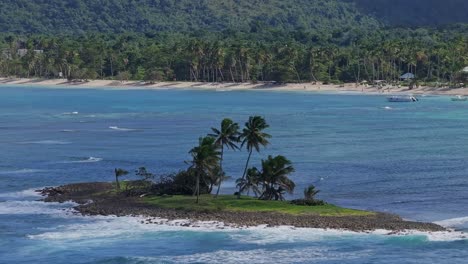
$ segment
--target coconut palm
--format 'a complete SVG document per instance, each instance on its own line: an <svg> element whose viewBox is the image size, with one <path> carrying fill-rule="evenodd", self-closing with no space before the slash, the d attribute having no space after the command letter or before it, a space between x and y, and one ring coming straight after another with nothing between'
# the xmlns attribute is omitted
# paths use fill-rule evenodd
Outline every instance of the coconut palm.
<svg viewBox="0 0 468 264"><path fill-rule="evenodd" d="M265 119L259 116L251 116L248 122L246 122L245 127L240 137L242 142L241 147L245 145L249 154L246 163L242 178L240 179L244 180L246 175L251 156L254 149L258 152L260 152L260 146L266 147L269 143L268 139L272 136L262 131L266 129L270 126L266 123ZM240 189L238 193L238 197L239 199L241 194Z"/></svg>
<svg viewBox="0 0 468 264"><path fill-rule="evenodd" d="M211 128L213 133L208 135L215 138L215 144L220 147L221 151L219 166L220 172L218 182L218 186L217 191L215 196L216 198L219 194L224 175L222 164L223 162L224 151L224 147L235 150L240 148L235 144L239 142L239 125L228 118L222 120L220 129L215 128Z"/></svg>
<svg viewBox="0 0 468 264"><path fill-rule="evenodd" d="M193 169L196 173L196 180L195 193L193 194L197 196L196 204L199 202L200 188L200 178L205 175L209 175L217 166L220 158L220 154L218 146L215 143L215 138L207 136L209 137L199 138L199 145L190 150L189 152L192 157L191 165L189 169Z"/></svg>
<svg viewBox="0 0 468 264"><path fill-rule="evenodd" d="M262 160L262 172L260 176L260 181L263 183L264 191L260 197L260 199L265 200L284 200L284 196L283 196L285 192L292 193L295 187L295 183L287 177L287 176L296 170L293 167L291 161L280 155L275 157L269 156L266 160Z"/></svg>
<svg viewBox="0 0 468 264"><path fill-rule="evenodd" d="M248 169L247 174L245 179L238 179L236 182L238 188L241 193L247 192L247 195L249 195L251 189L256 197L261 194L261 192L259 188L260 173L257 168L253 167L253 168Z"/></svg>
<svg viewBox="0 0 468 264"><path fill-rule="evenodd" d="M311 185L304 189L304 199L307 200L314 200L316 195L321 191L317 190L316 190L314 185Z"/></svg>
<svg viewBox="0 0 468 264"><path fill-rule="evenodd" d="M120 190L119 176L120 177L128 174L129 172L123 169L117 168L114 170L116 182L116 189L119 190Z"/></svg>

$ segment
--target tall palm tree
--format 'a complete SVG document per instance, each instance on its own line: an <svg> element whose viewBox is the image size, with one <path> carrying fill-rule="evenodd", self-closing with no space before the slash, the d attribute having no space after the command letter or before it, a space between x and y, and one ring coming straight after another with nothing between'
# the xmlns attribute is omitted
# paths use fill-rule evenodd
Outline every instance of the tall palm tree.
<svg viewBox="0 0 468 264"><path fill-rule="evenodd" d="M125 170L120 168L117 168L114 170L116 182L116 189L119 190L120 190L119 176L120 177L128 174L129 172Z"/></svg>
<svg viewBox="0 0 468 264"><path fill-rule="evenodd" d="M222 120L220 129L215 128L211 128L213 133L208 135L215 138L215 144L220 147L221 151L219 164L220 172L218 186L217 191L215 197L218 197L220 190L224 174L222 164L223 163L224 147L235 150L240 148L235 144L239 142L239 125L228 118Z"/></svg>
<svg viewBox="0 0 468 264"><path fill-rule="evenodd" d="M254 149L258 152L260 152L260 146L266 147L269 143L268 139L272 136L262 131L266 129L270 126L266 122L264 118L259 116L251 116L248 122L246 122L245 127L240 137L242 142L241 147L245 145L249 154L246 163L242 178L244 181L246 174L247 170L250 160L252 153ZM241 193L239 188L238 197L239 199Z"/></svg>
<svg viewBox="0 0 468 264"><path fill-rule="evenodd" d="M295 171L291 163L288 159L280 155L275 157L269 156L266 160L262 160L262 172L260 178L264 188L264 192L260 197L260 199L265 200L284 200L283 194L286 192L292 193L295 187L295 183L287 177L288 175Z"/></svg>
<svg viewBox="0 0 468 264"><path fill-rule="evenodd" d="M261 174L256 167L252 168L248 169L245 179L238 179L236 182L237 186L239 189L241 193L247 191L247 195L249 195L251 189L256 197L261 194L261 192L259 188Z"/></svg>
<svg viewBox="0 0 468 264"><path fill-rule="evenodd" d="M218 164L220 157L219 147L215 143L215 138L207 136L209 137L199 138L199 145L190 150L189 152L192 157L191 167L188 169L193 169L196 173L196 180L195 193L193 194L197 196L196 204L199 202L200 188L200 178L205 175L207 175L218 166Z"/></svg>

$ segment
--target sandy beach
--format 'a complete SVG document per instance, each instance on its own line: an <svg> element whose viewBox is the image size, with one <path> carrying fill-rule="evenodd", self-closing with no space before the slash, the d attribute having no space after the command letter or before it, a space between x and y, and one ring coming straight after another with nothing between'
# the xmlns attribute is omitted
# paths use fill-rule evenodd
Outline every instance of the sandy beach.
<svg viewBox="0 0 468 264"><path fill-rule="evenodd" d="M408 87L385 86L381 88L368 85L357 85L354 83L348 83L339 85L329 84L327 85L319 83L286 83L282 84L266 83L218 83L196 82L180 82L176 81L170 82L158 82L150 84L140 81L95 80L85 81L68 81L64 79L38 79L16 78L0 78L0 87L5 86L17 85L26 86L55 86L58 88L78 88L82 89L86 88L97 89L95 88L119 89L193 89L223 91L240 90L266 90L312 92L344 92L374 94L406 94L447 95L468 95L468 88L464 88L432 87L422 86L409 90Z"/></svg>

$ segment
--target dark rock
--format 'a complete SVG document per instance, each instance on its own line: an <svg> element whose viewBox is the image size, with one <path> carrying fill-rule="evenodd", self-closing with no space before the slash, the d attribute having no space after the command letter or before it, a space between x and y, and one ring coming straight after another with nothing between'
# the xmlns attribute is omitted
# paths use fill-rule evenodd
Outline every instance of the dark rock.
<svg viewBox="0 0 468 264"><path fill-rule="evenodd" d="M114 187L109 183L86 183L82 184L75 184L40 190L45 195L44 202L58 202L73 201L80 204L74 208L83 215L114 215L118 216L141 215L149 217L157 217L170 220L187 219L193 221L215 221L222 222L228 225L242 227L264 225L270 227L284 225L303 228L345 229L362 232L379 229L384 229L398 232L402 230L444 231L444 228L432 223L422 223L402 220L400 216L383 213L377 213L367 216L354 216L334 217L314 215L295 215L266 212L241 212L219 211L215 212L199 211L189 211L159 208L154 206L142 203L140 197L131 197L107 194ZM146 223L153 223L153 219L147 218ZM190 223L180 223L181 226L190 226Z"/></svg>

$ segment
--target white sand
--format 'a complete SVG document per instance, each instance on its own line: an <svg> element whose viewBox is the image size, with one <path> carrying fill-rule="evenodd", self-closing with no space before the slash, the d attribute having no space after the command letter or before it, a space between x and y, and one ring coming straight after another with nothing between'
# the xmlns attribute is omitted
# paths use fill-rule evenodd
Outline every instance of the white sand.
<svg viewBox="0 0 468 264"><path fill-rule="evenodd" d="M93 89L97 88L116 89L194 89L224 91L237 90L250 90L254 89L283 91L338 92L348 92L377 94L381 93L388 94L418 94L451 95L468 95L468 88L462 88L452 89L448 88L420 87L410 90L406 87L387 86L380 89L376 87L357 85L353 83L349 83L342 85L329 85L306 83L297 84L293 83L282 84L260 83L255 84L249 83L217 83L195 82L159 82L152 84L148 84L138 81L128 81L124 82L113 80L93 80L85 82L69 82L63 79L37 79L15 78L0 78L0 87L11 85L36 86L55 86L58 88L89 88Z"/></svg>

